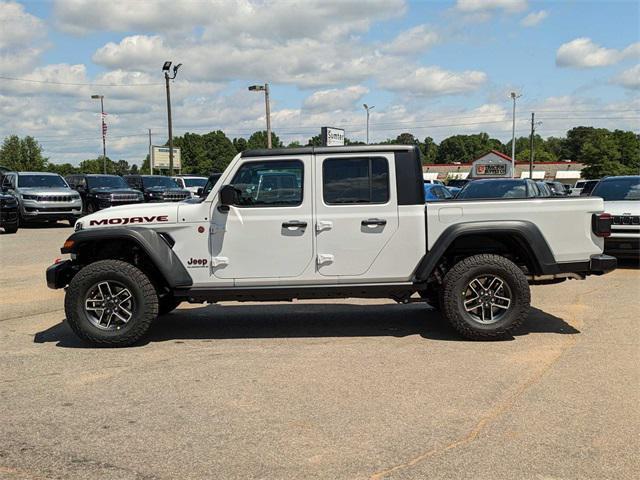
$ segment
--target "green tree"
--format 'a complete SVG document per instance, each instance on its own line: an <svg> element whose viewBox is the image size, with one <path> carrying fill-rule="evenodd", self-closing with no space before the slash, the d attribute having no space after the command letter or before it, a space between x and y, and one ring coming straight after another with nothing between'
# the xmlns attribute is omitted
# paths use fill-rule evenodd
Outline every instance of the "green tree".
<svg viewBox="0 0 640 480"><path fill-rule="evenodd" d="M74 166L69 163L59 164L52 163L48 163L47 168L48 172L56 173L63 176L69 175L74 173L78 173L78 169Z"/></svg>
<svg viewBox="0 0 640 480"><path fill-rule="evenodd" d="M307 146L322 146L322 139L321 135L317 135L310 138L307 143Z"/></svg>
<svg viewBox="0 0 640 480"><path fill-rule="evenodd" d="M418 139L417 139L410 133L401 133L401 134L397 136L395 140L393 140L393 143L396 144L411 145L415 145L419 143Z"/></svg>
<svg viewBox="0 0 640 480"><path fill-rule="evenodd" d="M207 175L215 171L222 172L227 166L237 153L232 141L220 130L208 133L203 136L206 158L206 162L199 164L199 173Z"/></svg>
<svg viewBox="0 0 640 480"><path fill-rule="evenodd" d="M431 164L436 163L437 154L438 146L435 142L432 137L426 137L424 141L421 145L421 149L423 154L423 163L427 164Z"/></svg>
<svg viewBox="0 0 640 480"><path fill-rule="evenodd" d="M48 159L42 156L42 148L33 137L27 136L22 139L15 134L5 138L0 150L0 165L16 171L42 171L46 170Z"/></svg>
<svg viewBox="0 0 640 480"><path fill-rule="evenodd" d="M500 150L504 147L499 140L491 138L487 133L482 133L470 135L454 135L443 140L437 148L436 163L470 162L491 150Z"/></svg>
<svg viewBox="0 0 640 480"><path fill-rule="evenodd" d="M267 131L259 131L253 133L250 137L247 143L247 149L267 149ZM274 148L282 148L283 144L277 135L273 132L271 132L272 146Z"/></svg>
<svg viewBox="0 0 640 480"><path fill-rule="evenodd" d="M298 148L302 147L301 143L298 141L291 141L287 146L287 148Z"/></svg>
<svg viewBox="0 0 640 480"><path fill-rule="evenodd" d="M237 152L240 153L247 149L247 140L241 137L239 138L234 138L233 140L233 144Z"/></svg>
<svg viewBox="0 0 640 480"><path fill-rule="evenodd" d="M621 175L638 173L631 166L622 162L622 156L614 135L606 129L597 129L592 131L582 144L580 148L579 155L581 162L587 165L582 171L583 178L599 178L608 175Z"/></svg>

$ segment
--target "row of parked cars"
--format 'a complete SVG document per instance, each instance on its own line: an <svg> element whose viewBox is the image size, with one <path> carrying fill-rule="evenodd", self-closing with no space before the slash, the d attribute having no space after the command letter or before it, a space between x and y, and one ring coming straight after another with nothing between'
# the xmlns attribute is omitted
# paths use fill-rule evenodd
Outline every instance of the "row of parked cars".
<svg viewBox="0 0 640 480"><path fill-rule="evenodd" d="M604 199L605 211L611 215L612 228L610 236L605 239L605 252L620 258L640 258L640 176L613 176L597 180L586 180L578 182L573 188L565 188L561 182L545 182L526 179L507 179L501 178L452 180L446 185L436 180L424 181L425 198L428 202L450 199L500 199L585 196L597 196Z"/></svg>
<svg viewBox="0 0 640 480"><path fill-rule="evenodd" d="M168 177L159 175L127 175L123 176L98 174L73 174L64 178L58 174L45 172L1 172L0 177L0 226L7 233L15 233L21 225L31 221L54 222L65 219L72 226L80 216L113 206L149 202L173 202L185 200L197 196L207 188L207 182L215 182L221 174L214 174L209 177L185 176Z"/></svg>

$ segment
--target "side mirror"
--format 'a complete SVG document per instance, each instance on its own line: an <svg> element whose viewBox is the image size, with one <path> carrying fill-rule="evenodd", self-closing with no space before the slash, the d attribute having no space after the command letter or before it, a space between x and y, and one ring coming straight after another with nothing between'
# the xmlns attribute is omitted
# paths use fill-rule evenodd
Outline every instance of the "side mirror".
<svg viewBox="0 0 640 480"><path fill-rule="evenodd" d="M197 190L196 194L198 197L202 197L204 192L204 189L201 187L200 186Z"/></svg>
<svg viewBox="0 0 640 480"><path fill-rule="evenodd" d="M231 185L226 185L221 188L220 193L220 206L228 209L228 207L237 204L239 199L237 190Z"/></svg>

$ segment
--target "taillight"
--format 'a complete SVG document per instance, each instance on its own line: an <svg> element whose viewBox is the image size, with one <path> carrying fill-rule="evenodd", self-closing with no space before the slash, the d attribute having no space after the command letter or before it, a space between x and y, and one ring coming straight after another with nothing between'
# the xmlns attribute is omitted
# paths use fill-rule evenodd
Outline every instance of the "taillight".
<svg viewBox="0 0 640 480"><path fill-rule="evenodd" d="M609 237L611 234L612 216L608 213L602 213L598 214L592 214L592 230L596 236L603 237Z"/></svg>

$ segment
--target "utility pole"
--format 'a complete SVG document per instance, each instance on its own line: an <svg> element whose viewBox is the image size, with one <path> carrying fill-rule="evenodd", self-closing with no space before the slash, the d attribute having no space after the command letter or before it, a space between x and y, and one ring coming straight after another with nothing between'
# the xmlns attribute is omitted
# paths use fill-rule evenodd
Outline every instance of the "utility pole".
<svg viewBox="0 0 640 480"><path fill-rule="evenodd" d="M264 85L253 85L248 87L249 91L265 91L265 109L266 115L267 137L267 148L270 149L272 148L271 121L270 123L270 96L269 84L265 83Z"/></svg>
<svg viewBox="0 0 640 480"><path fill-rule="evenodd" d="M172 62L170 61L165 61L162 69L164 73L166 86L167 107L168 121L168 132L169 154L169 176L173 176L173 163L174 159L173 148L172 125L171 103L170 98L170 81L176 78L178 70L182 64L175 65L173 68L173 76L168 75Z"/></svg>
<svg viewBox="0 0 640 480"><path fill-rule="evenodd" d="M104 120L105 116L104 109L104 95L91 95L91 99L100 99L101 109L101 127L102 135L103 157L103 173L105 174L107 173L106 164L106 138L107 128L106 124Z"/></svg>
<svg viewBox="0 0 640 480"><path fill-rule="evenodd" d="M534 151L534 141L535 127L543 122L535 122L535 114L536 113L532 112L531 117L531 123L530 146L530 153L529 178L533 180L533 173Z"/></svg>
<svg viewBox="0 0 640 480"><path fill-rule="evenodd" d="M536 113L532 112L531 115L531 123L530 146L530 151L529 174L529 179L533 180L533 171L534 149L534 142L535 122L534 118Z"/></svg>
<svg viewBox="0 0 640 480"><path fill-rule="evenodd" d="M512 127L512 153L511 157L512 163L512 178L515 178L515 125L516 103L516 99L521 97L523 95L518 95L512 91L510 95L513 101Z"/></svg>
<svg viewBox="0 0 640 480"><path fill-rule="evenodd" d="M369 130L370 110L376 107L374 106L368 106L367 104L363 104L364 109L365 107L366 113L366 143L368 146L369 142Z"/></svg>
<svg viewBox="0 0 640 480"><path fill-rule="evenodd" d="M151 130L149 127L148 131L149 141L149 162L150 174L153 175L152 155L152 137Z"/></svg>

